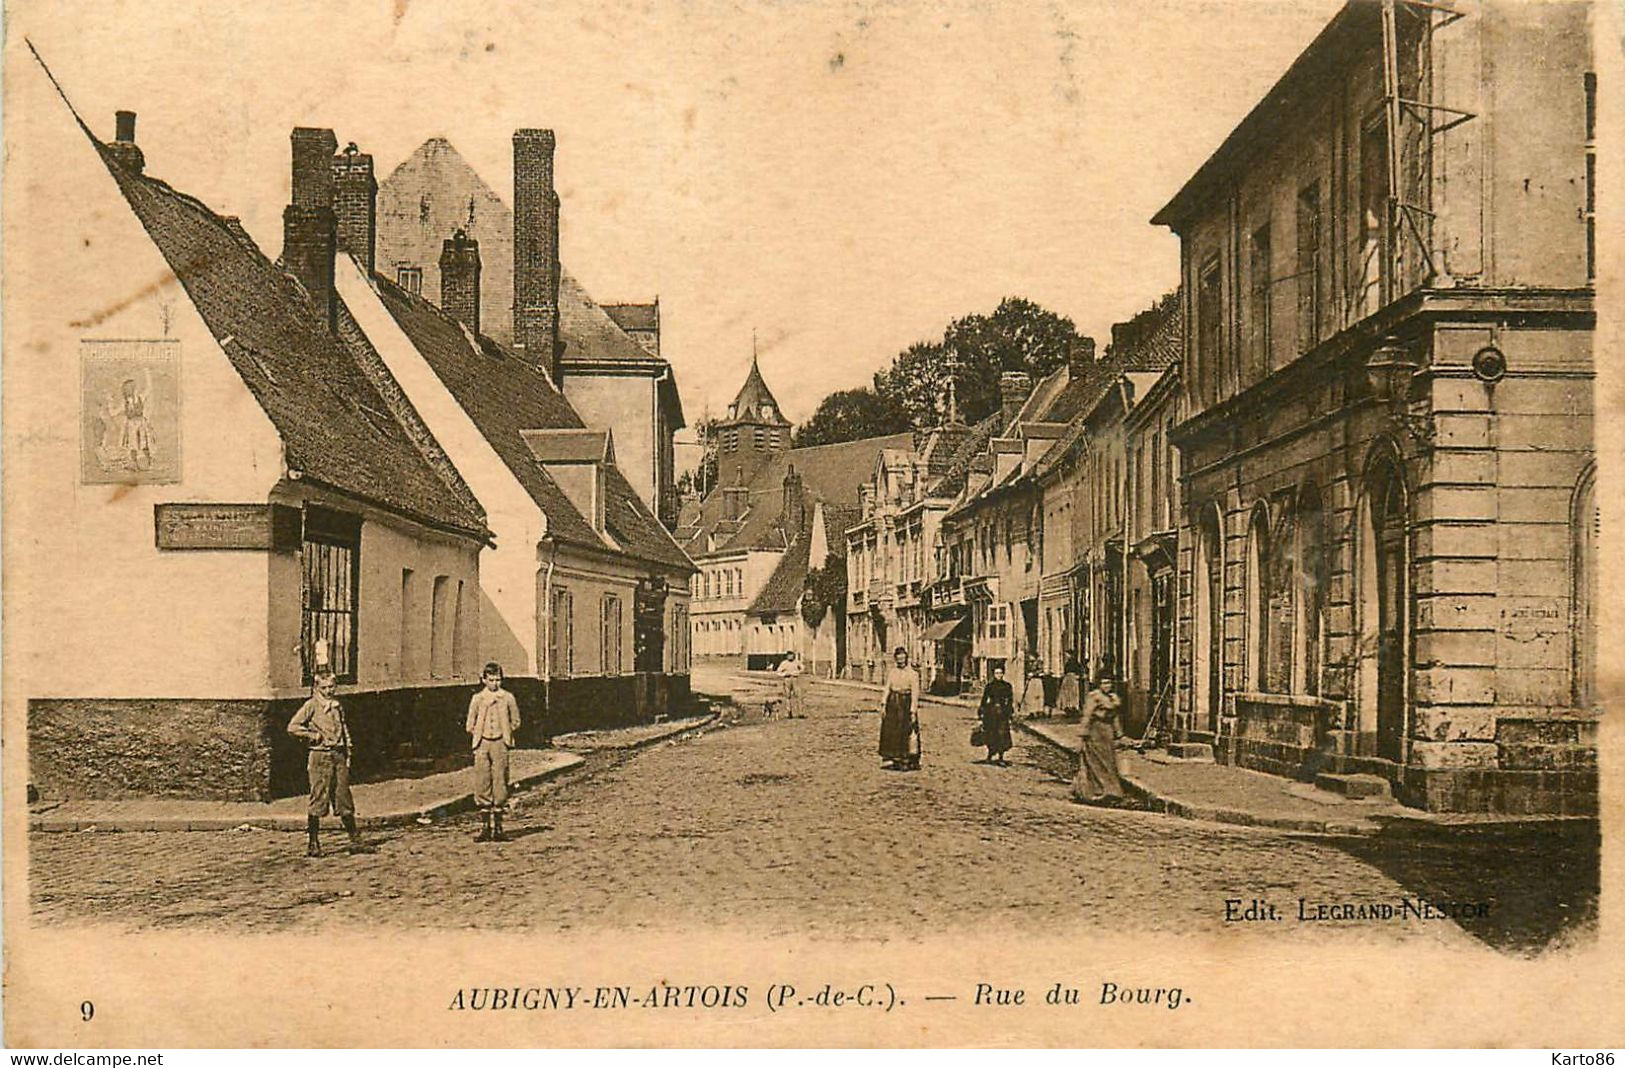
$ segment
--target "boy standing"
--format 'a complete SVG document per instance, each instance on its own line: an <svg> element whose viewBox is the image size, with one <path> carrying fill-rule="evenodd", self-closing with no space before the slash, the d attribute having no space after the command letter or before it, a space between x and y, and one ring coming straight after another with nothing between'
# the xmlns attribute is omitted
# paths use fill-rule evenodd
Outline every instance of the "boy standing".
<svg viewBox="0 0 1625 1068"><path fill-rule="evenodd" d="M512 693L502 688L503 670L497 662L486 664L482 674L482 687L471 698L465 729L470 734L474 756L475 800L482 813L483 827L475 841L505 841L502 826L502 809L508 798L508 754L521 723L517 702Z"/></svg>
<svg viewBox="0 0 1625 1068"><path fill-rule="evenodd" d="M310 796L307 814L308 856L321 857L318 835L321 818L330 810L339 816L350 838L350 852L361 852L361 845L349 781L351 738L342 706L334 695L336 680L332 670L319 667L313 675L312 695L300 708L288 725L288 734L309 743L308 770Z"/></svg>

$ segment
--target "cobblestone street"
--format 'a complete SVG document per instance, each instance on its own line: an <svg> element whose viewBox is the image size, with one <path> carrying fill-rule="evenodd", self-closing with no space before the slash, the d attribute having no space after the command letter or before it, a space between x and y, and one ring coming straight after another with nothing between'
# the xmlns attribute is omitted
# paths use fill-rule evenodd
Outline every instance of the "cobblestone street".
<svg viewBox="0 0 1625 1068"><path fill-rule="evenodd" d="M594 752L579 771L519 795L506 845L476 845L474 817L368 835L377 852L353 857L337 851L342 834L327 830L331 856L309 861L300 835L267 831L33 834L29 842L35 918L46 923L98 921L136 927L228 926L239 931L375 924L424 927L677 928L717 925L770 934L879 937L973 925L993 929L1229 932L1238 937L1419 939L1464 944L1471 938L1453 922L1299 923L1297 901L1391 901L1424 889L1437 897L1453 887L1404 885L1390 857L1357 855L1331 840L1189 822L1147 812L1076 806L1067 795L1065 756L1020 737L1010 768L982 765L967 744L972 715L963 708L929 704L923 717L925 766L919 773L884 772L875 751L879 715L867 691L825 684L813 687L808 719L762 719L760 683L740 682L739 709L702 734L633 752ZM1225 898L1267 899L1283 910L1285 923L1224 924Z"/></svg>

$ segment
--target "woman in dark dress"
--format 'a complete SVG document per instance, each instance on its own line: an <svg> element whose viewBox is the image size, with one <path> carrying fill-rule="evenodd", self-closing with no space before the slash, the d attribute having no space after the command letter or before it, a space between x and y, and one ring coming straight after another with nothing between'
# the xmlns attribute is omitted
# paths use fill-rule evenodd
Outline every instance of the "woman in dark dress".
<svg viewBox="0 0 1625 1068"><path fill-rule="evenodd" d="M1004 666L996 663L993 668L993 677L984 688L979 709L982 737L988 751L986 763L1009 764L1003 755L1012 747L1011 724L1013 716L1013 689L1004 677Z"/></svg>
<svg viewBox="0 0 1625 1068"><path fill-rule="evenodd" d="M895 651L895 665L888 670L885 687L885 700L879 746L879 751L889 770L918 770L921 758L910 742L917 729L917 704L920 685L918 675L909 665L909 659L906 649L900 646Z"/></svg>

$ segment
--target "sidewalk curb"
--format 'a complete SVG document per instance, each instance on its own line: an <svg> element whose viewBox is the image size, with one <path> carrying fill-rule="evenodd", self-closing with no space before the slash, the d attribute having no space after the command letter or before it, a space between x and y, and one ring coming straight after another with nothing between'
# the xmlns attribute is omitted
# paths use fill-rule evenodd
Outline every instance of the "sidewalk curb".
<svg viewBox="0 0 1625 1068"><path fill-rule="evenodd" d="M307 826L304 814L278 814L241 817L117 817L109 819L30 817L30 832L53 833L94 831L113 832L181 831L227 831L246 826L257 830L302 831ZM473 793L469 792L424 806L357 817L357 826L365 830L416 824L422 817L433 821L474 808ZM510 787L516 790L554 777L581 766L586 758L574 753L560 753L568 758L563 762L511 780Z"/></svg>
<svg viewBox="0 0 1625 1068"><path fill-rule="evenodd" d="M1244 810L1179 801L1158 793L1130 774L1120 770L1120 777L1126 788L1153 811L1188 820L1240 826L1267 828L1314 834L1345 836L1366 836L1378 834L1382 828L1380 824L1371 821L1323 820L1266 816ZM1068 747L1025 721L1017 721L1016 725L1027 734L1074 758L1077 754Z"/></svg>
<svg viewBox="0 0 1625 1068"><path fill-rule="evenodd" d="M659 733L622 745L606 745L584 749L579 752L634 752L664 742L687 737L714 725L721 717L721 712L712 712L707 714L682 720L669 720L664 723L675 728L665 733ZM574 734L601 733L597 731L570 732Z"/></svg>

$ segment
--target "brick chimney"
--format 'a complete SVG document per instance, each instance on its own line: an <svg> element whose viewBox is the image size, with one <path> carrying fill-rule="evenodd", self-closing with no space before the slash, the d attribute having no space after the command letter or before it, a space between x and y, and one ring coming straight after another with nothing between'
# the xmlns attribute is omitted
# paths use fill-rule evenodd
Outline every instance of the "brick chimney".
<svg viewBox="0 0 1625 1068"><path fill-rule="evenodd" d="M480 296L481 261L478 241L469 237L460 227L451 238L445 240L439 260L441 284L440 307L447 313L465 324L476 334L480 332Z"/></svg>
<svg viewBox="0 0 1625 1068"><path fill-rule="evenodd" d="M375 266L377 184L374 175L372 155L361 153L355 143L351 141L342 153L332 159L334 198L338 248L356 258L370 278Z"/></svg>
<svg viewBox="0 0 1625 1068"><path fill-rule="evenodd" d="M730 522L736 522L742 519L749 510L749 488L744 485L730 485L723 488L723 519Z"/></svg>
<svg viewBox="0 0 1625 1068"><path fill-rule="evenodd" d="M1070 381L1079 381L1089 374L1095 361L1095 340L1091 337L1078 337L1073 340L1069 353L1068 377Z"/></svg>
<svg viewBox="0 0 1625 1068"><path fill-rule="evenodd" d="M1001 374L1000 378L1001 430L1007 430L1014 423L1016 415L1033 390L1030 374L1020 371L1009 371Z"/></svg>
<svg viewBox="0 0 1625 1068"><path fill-rule="evenodd" d="M141 174L144 169L144 155L135 140L136 113L124 110L115 111L115 140L105 147L123 169L134 174Z"/></svg>
<svg viewBox="0 0 1625 1068"><path fill-rule="evenodd" d="M298 127L291 132L292 158L292 202L284 211L283 267L301 281L330 330L335 326L334 258L337 245L334 199L334 159L337 143L333 130Z"/></svg>
<svg viewBox="0 0 1625 1068"><path fill-rule="evenodd" d="M559 255L559 203L554 184L555 133L544 129L520 129L513 134L514 170L514 341L529 362L547 372L556 384L561 384L558 310L560 278Z"/></svg>
<svg viewBox="0 0 1625 1068"><path fill-rule="evenodd" d="M788 468L783 480L783 498L781 512L781 524L788 540L792 540L799 535L806 521L805 501L803 480L792 464Z"/></svg>

